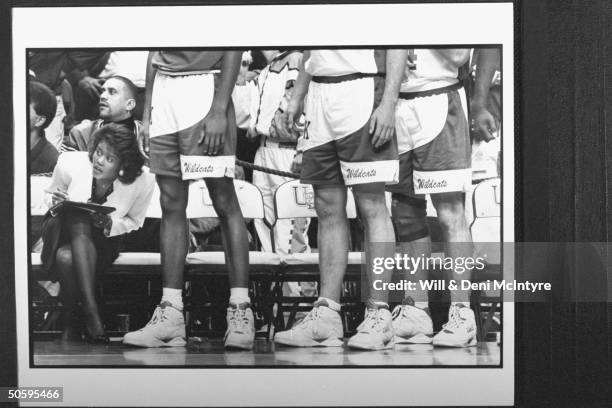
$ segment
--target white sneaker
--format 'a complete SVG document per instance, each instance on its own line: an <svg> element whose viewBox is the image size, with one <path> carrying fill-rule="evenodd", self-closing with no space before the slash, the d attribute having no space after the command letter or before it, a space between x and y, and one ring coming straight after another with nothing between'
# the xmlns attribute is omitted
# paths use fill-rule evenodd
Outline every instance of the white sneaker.
<svg viewBox="0 0 612 408"><path fill-rule="evenodd" d="M385 307L378 307L374 304L368 303L366 309L364 321L357 327L357 333L349 339L347 345L352 348L367 350L379 350L392 348L394 333L392 322L392 317L390 311Z"/></svg>
<svg viewBox="0 0 612 408"><path fill-rule="evenodd" d="M230 303L226 313L227 328L224 339L225 343L225 348L236 348L240 349L251 350L253 347L255 335L254 317L250 303L242 303L238 305Z"/></svg>
<svg viewBox="0 0 612 408"><path fill-rule="evenodd" d="M144 328L137 331L126 333L123 339L124 344L132 345L142 347L180 347L186 345L186 338L184 317L182 311L174 307L170 302L163 301L155 310L151 319Z"/></svg>
<svg viewBox="0 0 612 408"><path fill-rule="evenodd" d="M474 312L469 308L461 304L450 306L449 313L449 321L443 327L441 331L434 336L433 341L433 346L458 347L468 347L477 345L476 333L477 334Z"/></svg>
<svg viewBox="0 0 612 408"><path fill-rule="evenodd" d="M433 323L431 318L427 311L414 306L414 301L408 298L403 304L395 307L392 313L393 321L393 325L395 336L394 342L397 344L428 344L432 343L433 331Z"/></svg>
<svg viewBox="0 0 612 408"><path fill-rule="evenodd" d="M276 333L274 337L274 342L278 344L297 347L339 347L343 345L343 330L341 318L339 313L329 308L327 303L323 300L315 303L313 309L307 314L303 320L297 322L291 329L281 332Z"/></svg>

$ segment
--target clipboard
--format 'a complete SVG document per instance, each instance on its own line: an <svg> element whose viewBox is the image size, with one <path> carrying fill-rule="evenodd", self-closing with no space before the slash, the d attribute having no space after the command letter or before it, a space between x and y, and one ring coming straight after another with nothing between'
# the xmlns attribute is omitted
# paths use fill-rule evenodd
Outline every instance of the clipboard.
<svg viewBox="0 0 612 408"><path fill-rule="evenodd" d="M50 215L55 216L65 211L70 210L83 211L90 214L97 213L108 215L117 209L113 207L100 205L95 203L90 203L80 202L65 200L55 205L49 209Z"/></svg>

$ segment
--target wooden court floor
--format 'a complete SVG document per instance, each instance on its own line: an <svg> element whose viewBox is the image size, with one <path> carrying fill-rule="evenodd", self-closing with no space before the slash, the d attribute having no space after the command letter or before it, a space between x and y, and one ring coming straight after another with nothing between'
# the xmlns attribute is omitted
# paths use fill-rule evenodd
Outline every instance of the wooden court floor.
<svg viewBox="0 0 612 408"><path fill-rule="evenodd" d="M468 348L435 348L430 345L396 345L393 349L377 351L364 351L352 350L345 347L329 348L295 348L276 345L262 339L257 340L253 351L224 351L222 339L190 340L187 347L154 349L142 349L125 346L118 341L105 345L92 345L84 343L64 343L57 341L34 341L33 346L33 366L177 366L204 367L208 366L221 367L233 366L254 367L302 366L495 366L500 364L501 347L495 342L481 342L477 346Z"/></svg>

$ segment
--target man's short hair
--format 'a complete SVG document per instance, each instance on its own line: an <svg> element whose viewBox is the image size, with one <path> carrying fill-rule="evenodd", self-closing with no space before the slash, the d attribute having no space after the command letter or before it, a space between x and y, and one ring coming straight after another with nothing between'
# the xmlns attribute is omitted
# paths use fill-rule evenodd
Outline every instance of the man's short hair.
<svg viewBox="0 0 612 408"><path fill-rule="evenodd" d="M51 90L44 84L36 81L29 81L29 94L30 102L35 112L39 115L45 117L45 121L41 127L41 129L46 129L53 120L55 116L57 108L57 101L55 96Z"/></svg>
<svg viewBox="0 0 612 408"><path fill-rule="evenodd" d="M108 78L107 79L107 80L112 79L116 79L124 83L125 87L126 87L129 94L129 97L136 100L137 95L138 93L138 89L134 83L129 79L123 76L118 75L114 75Z"/></svg>

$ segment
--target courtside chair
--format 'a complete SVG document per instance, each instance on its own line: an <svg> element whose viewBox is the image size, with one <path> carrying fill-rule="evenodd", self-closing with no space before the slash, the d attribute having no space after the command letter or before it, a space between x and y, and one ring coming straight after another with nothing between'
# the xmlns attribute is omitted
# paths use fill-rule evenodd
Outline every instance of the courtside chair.
<svg viewBox="0 0 612 408"><path fill-rule="evenodd" d="M263 325L267 326L265 334L269 338L272 318L272 302L270 296L270 289L274 276L280 271L281 259L277 254L260 251L249 251L249 270L251 297L254 312L257 320L263 320ZM213 285L227 282L228 276L224 251L204 251L188 253L186 261L186 277L192 281L203 281ZM244 219L264 219L264 207L262 194L258 188L252 184L242 180L234 180L235 190ZM213 207L209 192L203 179L190 183L187 211L187 218L191 219L208 217L217 218L218 216ZM204 286L204 297L194 292L186 296L186 305L190 305L190 311L195 314L188 317L188 327L195 326L196 321L195 315L201 315L206 316L206 311L213 311L225 315L225 304L219 304L219 301L205 295L210 292ZM208 325L205 321L203 325L209 327L204 330L215 334L222 334L210 329L210 316Z"/></svg>
<svg viewBox="0 0 612 408"><path fill-rule="evenodd" d="M486 256L486 268L481 271L474 270L472 281L477 282L499 280L503 279L501 249L502 249L501 230L501 178L492 178L481 181L475 185L471 196L471 200L467 200L467 215L473 214L470 229L474 243L476 256ZM500 291L472 291L472 307L475 312L478 332L478 341L486 341L487 334L491 329L498 305L501 313L502 300ZM469 212L470 203L472 208Z"/></svg>
<svg viewBox="0 0 612 408"><path fill-rule="evenodd" d="M274 287L274 292L276 308L276 316L274 322L275 331L280 331L290 327L294 323L297 312L310 310L317 297L297 297L283 296L282 287L284 282L320 282L319 255L316 251L309 253L292 253L281 256L282 269L276 280ZM276 215L276 220L300 218L316 218L317 216L314 205L314 192L312 186L308 184L301 184L299 180L293 180L280 185L274 194L274 207ZM345 312L356 308L361 309L362 305L358 284L361 278L362 252L349 251L348 262L341 302L344 330L347 331L349 316ZM353 195L349 187L347 194L347 201L346 210L348 219L355 219L357 216L355 203ZM289 319L285 324L284 311L289 311ZM273 237L272 224L271 229L271 239Z"/></svg>

